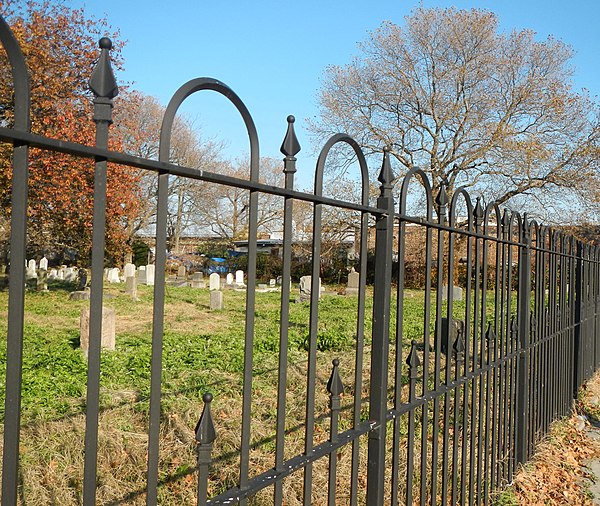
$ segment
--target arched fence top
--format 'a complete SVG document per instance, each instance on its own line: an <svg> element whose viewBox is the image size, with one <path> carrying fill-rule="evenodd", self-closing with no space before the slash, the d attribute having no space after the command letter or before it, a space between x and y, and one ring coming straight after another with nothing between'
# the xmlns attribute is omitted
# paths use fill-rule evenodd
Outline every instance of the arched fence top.
<svg viewBox="0 0 600 506"><path fill-rule="evenodd" d="M172 128L177 111L186 98L195 93L202 90L212 90L224 96L235 106L242 117L248 133L250 145L250 181L259 182L259 144L257 132L254 122L246 106L237 94L229 87L217 79L206 77L200 77L189 81L180 87L171 98L168 105L163 118L160 135L159 160L165 162L169 161Z"/></svg>
<svg viewBox="0 0 600 506"><path fill-rule="evenodd" d="M490 227L489 220L490 222L490 217L493 213L496 219L496 236L501 237L502 232L503 214L501 209L498 204L494 200L492 202L486 205L484 212L484 218L483 229L485 235L489 235Z"/></svg>
<svg viewBox="0 0 600 506"><path fill-rule="evenodd" d="M361 173L361 204L368 205L369 195L369 182L368 167L364 153L356 140L347 134L339 133L330 137L321 149L316 165L314 183L314 194L317 196L322 196L323 188L323 182L324 170L327 159L331 150L336 144L345 143L351 147L357 157Z"/></svg>
<svg viewBox="0 0 600 506"><path fill-rule="evenodd" d="M458 188L454 193L451 200L449 212L449 227L456 227L456 218L457 220L456 211L458 202L461 197L464 199L465 204L467 208L467 229L470 233L473 229L473 209L474 209L470 195L464 186Z"/></svg>
<svg viewBox="0 0 600 506"><path fill-rule="evenodd" d="M407 172L402 181L399 205L399 211L401 215L406 215L406 208L408 195L408 191L410 183L413 178L420 179L422 185L425 191L427 211L426 216L427 221L432 222L433 220L433 203L432 186L426 173L420 167L414 167Z"/></svg>
<svg viewBox="0 0 600 506"><path fill-rule="evenodd" d="M30 82L29 75L25 59L19 44L8 24L2 16L0 16L0 41L5 50L12 69L12 73L14 88L14 128L23 131L29 132L31 124L30 119Z"/></svg>

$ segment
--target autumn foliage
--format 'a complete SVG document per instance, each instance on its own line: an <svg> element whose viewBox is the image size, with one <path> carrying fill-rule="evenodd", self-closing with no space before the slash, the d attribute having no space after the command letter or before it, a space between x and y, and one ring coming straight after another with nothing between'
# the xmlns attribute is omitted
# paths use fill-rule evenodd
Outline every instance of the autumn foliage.
<svg viewBox="0 0 600 506"><path fill-rule="evenodd" d="M85 18L82 10L71 9L61 4L30 2L25 5L5 1L0 8L0 12L7 20L20 44L28 66L31 82L31 128L33 133L88 145L94 145L93 98L88 88L88 81L99 53L98 39L106 33L106 21ZM94 161L33 149L30 153L30 172L28 222L28 250L33 255L50 252L77 251L81 263L88 264L91 247L94 173ZM128 237L126 231L127 225L135 216L140 206L135 174L126 167L109 166L107 192L106 224L107 228L106 243L107 256L117 260L122 258ZM0 123L11 125L13 120L13 82L6 54L2 52L0 56ZM0 219L7 224L10 215L11 161L12 146L1 144L0 151ZM111 149L119 149L122 143L119 137L111 134ZM117 69L121 64L117 43L113 58ZM109 34L114 40L119 34Z"/></svg>

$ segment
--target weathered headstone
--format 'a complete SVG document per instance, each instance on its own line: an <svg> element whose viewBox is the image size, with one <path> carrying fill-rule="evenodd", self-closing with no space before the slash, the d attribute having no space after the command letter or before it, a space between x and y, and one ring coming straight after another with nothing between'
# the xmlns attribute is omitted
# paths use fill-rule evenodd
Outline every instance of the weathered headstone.
<svg viewBox="0 0 600 506"><path fill-rule="evenodd" d="M107 281L110 283L118 283L120 282L119 275L119 269L115 267L116 268L113 268L109 269L108 277Z"/></svg>
<svg viewBox="0 0 600 506"><path fill-rule="evenodd" d="M45 256L40 260L39 265L39 269L49 270L48 269L48 261L46 257Z"/></svg>
<svg viewBox="0 0 600 506"><path fill-rule="evenodd" d="M26 274L26 278L28 279L32 279L37 278L37 268L35 259L30 259L28 263L27 262Z"/></svg>
<svg viewBox="0 0 600 506"><path fill-rule="evenodd" d="M69 267L65 269L64 280L70 282L75 282L77 279L77 270L72 267Z"/></svg>
<svg viewBox="0 0 600 506"><path fill-rule="evenodd" d="M146 284L147 277L146 274L146 266L140 266L137 272L138 282L138 283L142 284Z"/></svg>
<svg viewBox="0 0 600 506"><path fill-rule="evenodd" d="M62 280L66 279L65 278L65 271L61 268L62 269L58 270L57 277L57 279Z"/></svg>
<svg viewBox="0 0 600 506"><path fill-rule="evenodd" d="M111 350L115 350L115 336L116 332L115 320L116 320L114 308L102 307L102 323L101 346L106 349ZM80 346L86 356L89 349L89 333L90 311L89 307L84 307L81 312L80 323Z"/></svg>
<svg viewBox="0 0 600 506"><path fill-rule="evenodd" d="M440 335L441 343L440 347L442 352L447 355L449 350L454 353L453 345L456 341L459 330L464 332L464 321L455 319L451 320L450 330L448 327L448 318L441 318L441 331ZM437 336L437 324L436 327L436 333L433 337Z"/></svg>
<svg viewBox="0 0 600 506"><path fill-rule="evenodd" d="M135 276L136 272L136 269L135 264L131 263L126 263L124 267L124 278L126 279L129 277Z"/></svg>
<svg viewBox="0 0 600 506"><path fill-rule="evenodd" d="M232 285L234 280L234 277L232 273L228 273L226 277L226 284L228 285Z"/></svg>
<svg viewBox="0 0 600 506"><path fill-rule="evenodd" d="M193 274L191 282L191 287L199 289L200 288L205 288L205 282L203 279L203 273L201 272L197 272Z"/></svg>
<svg viewBox="0 0 600 506"><path fill-rule="evenodd" d="M46 269L42 269L40 268L37 272L37 290L43 292L47 292L48 290L47 281L48 277L48 273Z"/></svg>
<svg viewBox="0 0 600 506"><path fill-rule="evenodd" d="M222 310L223 308L223 292L219 290L212 290L210 293L210 309L213 310Z"/></svg>
<svg viewBox="0 0 600 506"><path fill-rule="evenodd" d="M269 283L270 288L275 288L276 286L276 279L271 279L270 278Z"/></svg>
<svg viewBox="0 0 600 506"><path fill-rule="evenodd" d="M209 278L209 289L212 291L216 290L220 290L220 277L218 273L212 273Z"/></svg>
<svg viewBox="0 0 600 506"><path fill-rule="evenodd" d="M125 290L128 295L135 299L137 298L137 279L134 274L133 276L129 276L125 278L126 285Z"/></svg>
<svg viewBox="0 0 600 506"><path fill-rule="evenodd" d="M312 276L302 276L300 279L299 290L300 292L299 297L295 302L304 302L310 300L311 296L312 284ZM318 293L318 297L320 298L321 290L321 279L319 278L318 288L319 287Z"/></svg>
<svg viewBox="0 0 600 506"><path fill-rule="evenodd" d="M49 273L48 278L50 280L58 279L58 270L53 268L54 269L51 269Z"/></svg>
<svg viewBox="0 0 600 506"><path fill-rule="evenodd" d="M153 264L148 264L146 267L146 284L150 286L154 286L155 282L155 265Z"/></svg>
<svg viewBox="0 0 600 506"><path fill-rule="evenodd" d="M89 289L89 288L84 290L71 292L69 295L69 299L72 300L90 300L90 297L91 293Z"/></svg>
<svg viewBox="0 0 600 506"><path fill-rule="evenodd" d="M280 274L279 276L277 276L276 280L276 284L279 286L281 286L283 282L283 278Z"/></svg>
<svg viewBox="0 0 600 506"><path fill-rule="evenodd" d="M185 265L180 265L178 269L177 278L178 279L186 279L187 275L186 269Z"/></svg>
<svg viewBox="0 0 600 506"><path fill-rule="evenodd" d="M348 284L346 290L346 295L358 295L359 289L360 274L353 269L355 268L351 268L351 272L348 275Z"/></svg>
<svg viewBox="0 0 600 506"><path fill-rule="evenodd" d="M461 301L463 298L463 290L461 287L457 286L452 286L452 290L451 294L452 296L452 300L457 301ZM446 285L442 287L442 300L447 300L448 296L448 286Z"/></svg>
<svg viewBox="0 0 600 506"><path fill-rule="evenodd" d="M235 284L240 287L241 287L245 286L244 279L244 272L241 270L237 270L235 273Z"/></svg>
<svg viewBox="0 0 600 506"><path fill-rule="evenodd" d="M88 276L87 270L83 268L80 268L78 272L78 283L77 290L82 291L80 290L84 290L87 284Z"/></svg>

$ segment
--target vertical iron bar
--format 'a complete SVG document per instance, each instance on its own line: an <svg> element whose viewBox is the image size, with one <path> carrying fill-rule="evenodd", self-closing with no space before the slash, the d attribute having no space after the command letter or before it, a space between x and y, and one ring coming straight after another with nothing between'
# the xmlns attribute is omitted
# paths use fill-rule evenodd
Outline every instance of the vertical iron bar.
<svg viewBox="0 0 600 506"><path fill-rule="evenodd" d="M441 329L442 307L444 244L444 230L440 227L437 234L437 245L436 300L436 319L434 343L434 374L433 391L437 390L441 382ZM440 410L440 397L436 395L433 401L432 436L431 479L431 500L434 504L437 500L437 473L439 445L438 437ZM438 223L442 225L446 224L446 216L448 200L445 185L442 184L436 198L436 208L438 216ZM448 303L450 303L452 292L453 280L448 278ZM448 329L452 326L452 313L447 313ZM429 330L426 328L426 335L429 335Z"/></svg>
<svg viewBox="0 0 600 506"><path fill-rule="evenodd" d="M379 506L383 504L384 498L387 396L391 283L392 252L394 213L394 200L391 193L393 177L389 159L389 153L387 148L384 152L382 168L378 179L381 183L377 207L388 211L378 217L376 224L375 273L373 300L372 349L369 419L373 429L369 432L368 447L367 506Z"/></svg>
<svg viewBox="0 0 600 506"><path fill-rule="evenodd" d="M414 443L415 435L415 410L413 406L408 413L407 469L407 480L406 505L409 506L413 504L413 490L414 468L415 447ZM406 362L409 367L409 396L408 401L412 404L416 398L416 386L418 374L418 369L420 362L417 351L417 341L413 340L411 346L411 350L407 358Z"/></svg>
<svg viewBox="0 0 600 506"><path fill-rule="evenodd" d="M10 250L11 256L9 282L8 317L8 325L6 347L6 388L5 397L2 478L2 504L6 506L16 506L18 497L19 446L20 438L22 363L25 295L25 267L27 231L28 183L29 179L28 158L29 145L13 143L11 206L11 229ZM26 62L17 41L4 18L0 15L0 40L10 62L14 86L14 129L26 132L30 132L30 85Z"/></svg>
<svg viewBox="0 0 600 506"><path fill-rule="evenodd" d="M293 214L293 199L285 196L284 205L284 223L282 279L281 296L278 378L276 434L275 470L282 470L284 458L287 378L289 315L289 305L291 285L291 261ZM288 125L287 132L281 147L281 151L285 156L284 160L285 188L289 190L294 190L294 176L296 172L296 155L300 150L293 126L295 119L291 114L287 119ZM282 481L276 481L274 488L274 505L281 505L283 500Z"/></svg>
<svg viewBox="0 0 600 506"><path fill-rule="evenodd" d="M93 207L90 312L86 406L86 425L83 493L83 505L92 506L96 503L97 473L97 459L100 379L100 365L102 322L104 254L105 244L105 224L107 165L105 160L96 158L94 175L94 200ZM101 38L99 44L101 51L100 57L90 79L89 85L95 96L94 103L94 120L96 124L96 146L104 149L108 148L108 130L112 120L112 100L118 93L116 82L110 65L109 49L113 46L109 38Z"/></svg>
<svg viewBox="0 0 600 506"><path fill-rule="evenodd" d="M518 384L516 414L516 463L523 463L527 460L528 454L527 449L529 437L528 430L528 419L529 413L528 398L530 345L529 332L529 323L531 288L531 275L530 252L531 237L526 215L522 220L521 243L519 249L519 276L518 309L519 341L520 354L518 359L517 378Z"/></svg>
<svg viewBox="0 0 600 506"><path fill-rule="evenodd" d="M577 398L577 393L581 383L582 357L582 280L583 246L581 241L577 241L576 250L575 282L574 299L574 345L573 349L574 357L573 380L573 385L572 394L573 398Z"/></svg>
<svg viewBox="0 0 600 506"><path fill-rule="evenodd" d="M209 467L212 461L211 455L212 449L212 444L216 438L216 434L210 410L210 404L214 397L209 393L204 393L203 398L204 408L195 430L195 438L197 443L198 459L198 475L197 506L205 506L207 503L208 489Z"/></svg>
<svg viewBox="0 0 600 506"><path fill-rule="evenodd" d="M340 401L344 388L339 372L339 359L334 359L332 363L333 367L331 375L327 385L327 390L330 395L330 434L329 441L335 443L338 438L338 418L341 405ZM329 456L328 493L328 506L335 506L337 476L337 451L333 451Z"/></svg>

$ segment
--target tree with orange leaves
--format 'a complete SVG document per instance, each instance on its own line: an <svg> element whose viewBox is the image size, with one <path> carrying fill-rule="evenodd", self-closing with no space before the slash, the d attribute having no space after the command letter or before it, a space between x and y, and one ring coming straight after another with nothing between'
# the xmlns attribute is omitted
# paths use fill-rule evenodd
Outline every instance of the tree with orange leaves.
<svg viewBox="0 0 600 506"><path fill-rule="evenodd" d="M99 55L98 40L107 30L106 21L86 18L82 9L72 9L59 3L33 1L24 5L8 1L0 5L0 13L7 20L20 44L28 66L31 82L31 127L33 133L93 146L95 127L92 117L93 109L88 83L94 64ZM66 251L77 252L79 263L88 264L91 247L94 161L32 149L30 156L30 174L28 220L28 251L36 255L48 252L60 253ZM127 236L127 223L133 220L140 206L136 174L125 167L109 166L107 189L106 228L106 255L114 261L122 261ZM11 160L11 147L3 143L0 147L0 227L6 231L10 216ZM0 53L0 124L11 125L13 116L13 83L6 53ZM122 66L118 41L113 56L113 63L117 69ZM110 149L120 149L122 143L120 136L112 134ZM112 39L118 39L118 33L112 33Z"/></svg>

